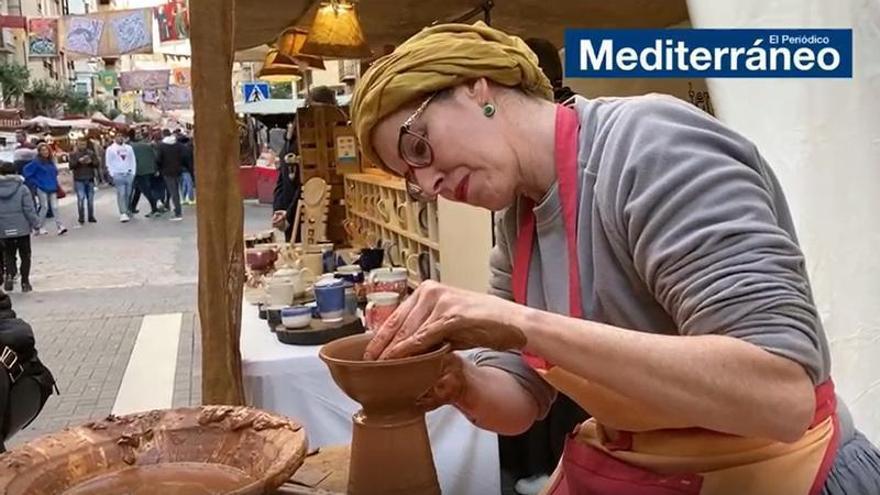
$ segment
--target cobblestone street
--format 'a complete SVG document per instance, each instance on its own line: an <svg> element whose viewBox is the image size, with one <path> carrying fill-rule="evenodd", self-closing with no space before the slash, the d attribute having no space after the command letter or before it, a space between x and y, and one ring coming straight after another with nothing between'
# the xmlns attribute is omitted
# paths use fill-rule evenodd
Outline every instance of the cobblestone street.
<svg viewBox="0 0 880 495"><path fill-rule="evenodd" d="M52 235L33 238L32 294L21 294L18 284L11 294L14 310L34 327L39 355L56 377L62 395L53 395L36 421L9 441L7 446L13 446L36 436L107 415L113 410L133 350L146 316L180 314L180 324L176 363L166 363L173 371L172 407L200 403L200 371L197 308L197 262L195 207L185 207L183 223L168 222L168 218L148 219L141 215L147 211L146 201L142 200L141 213L131 223L123 224L118 221L114 190L102 188L96 198L98 224L88 224L61 237ZM75 199L71 195L61 201L61 218L69 227L75 222ZM269 213L266 207L245 205L245 215L253 222L265 223ZM159 391L143 390L150 395Z"/></svg>

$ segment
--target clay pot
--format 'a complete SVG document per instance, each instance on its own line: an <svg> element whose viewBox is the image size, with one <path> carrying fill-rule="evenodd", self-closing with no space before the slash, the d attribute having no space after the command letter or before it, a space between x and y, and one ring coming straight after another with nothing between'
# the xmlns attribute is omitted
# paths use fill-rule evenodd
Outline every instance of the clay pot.
<svg viewBox="0 0 880 495"><path fill-rule="evenodd" d="M434 385L440 374L443 356L450 351L448 344L430 353L401 359L382 361L363 361L363 353L372 336L363 334L340 339L323 346L319 354L328 367L335 382L349 396L364 407L353 416L353 427L348 493L354 495L405 494L417 495L440 494L439 487L423 413L416 407L416 401Z"/></svg>
<svg viewBox="0 0 880 495"><path fill-rule="evenodd" d="M277 254L276 250L260 247L246 249L245 253L247 266L252 270L259 271L264 271L270 269L273 265L277 258Z"/></svg>

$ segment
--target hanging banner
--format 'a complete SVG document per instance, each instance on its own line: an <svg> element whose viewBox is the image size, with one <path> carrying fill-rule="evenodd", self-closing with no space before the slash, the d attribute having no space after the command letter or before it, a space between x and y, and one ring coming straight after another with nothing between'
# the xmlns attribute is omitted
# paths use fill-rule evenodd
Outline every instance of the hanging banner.
<svg viewBox="0 0 880 495"><path fill-rule="evenodd" d="M123 72L119 74L119 85L122 91L132 91L154 89L164 89L168 87L169 81L170 71L166 70L140 70L134 71Z"/></svg>
<svg viewBox="0 0 880 495"><path fill-rule="evenodd" d="M30 18L28 21L28 37L29 57L33 58L44 57L54 57L58 56L58 19L40 18Z"/></svg>
<svg viewBox="0 0 880 495"><path fill-rule="evenodd" d="M104 70L98 72L98 77L99 81L103 88L109 92L112 92L118 85L118 81L117 72L110 70Z"/></svg>
<svg viewBox="0 0 880 495"><path fill-rule="evenodd" d="M27 19L22 16L18 16L0 15L0 28L27 29Z"/></svg>
<svg viewBox="0 0 880 495"><path fill-rule="evenodd" d="M100 57L116 57L127 54L152 53L153 49L152 26L152 8L107 11L75 16L63 17L62 46L69 58Z"/></svg>
<svg viewBox="0 0 880 495"><path fill-rule="evenodd" d="M144 90L142 93L142 99L144 103L153 104L158 104L160 96L160 90Z"/></svg>
<svg viewBox="0 0 880 495"><path fill-rule="evenodd" d="M189 24L189 13L187 4L185 0L170 0L163 5L155 7L155 17L158 24L160 40L162 42L177 41L189 38L190 25Z"/></svg>
<svg viewBox="0 0 880 495"><path fill-rule="evenodd" d="M177 86L171 85L165 90L161 92L160 99L160 107L164 110L179 110L192 108L192 100L191 89L188 87Z"/></svg>
<svg viewBox="0 0 880 495"><path fill-rule="evenodd" d="M191 87L191 68L174 68L172 71L171 85L172 84L179 86Z"/></svg>
<svg viewBox="0 0 880 495"><path fill-rule="evenodd" d="M130 114L134 113L136 106L137 94L133 92L124 92L119 95L118 100L118 106L121 113L126 114Z"/></svg>
<svg viewBox="0 0 880 495"><path fill-rule="evenodd" d="M96 17L82 16L65 18L65 31L64 44L66 52L74 52L93 56L97 56L99 52L99 47L104 27L104 21Z"/></svg>

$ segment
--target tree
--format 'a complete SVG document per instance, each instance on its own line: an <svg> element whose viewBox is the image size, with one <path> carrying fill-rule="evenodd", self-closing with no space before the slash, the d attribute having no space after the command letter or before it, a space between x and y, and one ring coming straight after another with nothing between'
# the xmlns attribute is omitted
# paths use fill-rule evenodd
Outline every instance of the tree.
<svg viewBox="0 0 880 495"><path fill-rule="evenodd" d="M76 91L74 87L70 86L65 91L65 99L64 103L65 107L65 112L68 114L74 114L83 115L88 113L90 108L90 100L86 94Z"/></svg>
<svg viewBox="0 0 880 495"><path fill-rule="evenodd" d="M58 106L65 102L67 88L58 82L40 79L38 79L31 84L31 89L27 92L33 102L35 113L44 115L54 113Z"/></svg>
<svg viewBox="0 0 880 495"><path fill-rule="evenodd" d="M8 105L18 101L26 91L28 87L30 75L29 70L26 65L11 63L2 63L0 66L0 87L3 93L3 102Z"/></svg>
<svg viewBox="0 0 880 495"><path fill-rule="evenodd" d="M292 85L289 83L272 83L270 86L270 94L272 98L285 99L291 99L293 96Z"/></svg>

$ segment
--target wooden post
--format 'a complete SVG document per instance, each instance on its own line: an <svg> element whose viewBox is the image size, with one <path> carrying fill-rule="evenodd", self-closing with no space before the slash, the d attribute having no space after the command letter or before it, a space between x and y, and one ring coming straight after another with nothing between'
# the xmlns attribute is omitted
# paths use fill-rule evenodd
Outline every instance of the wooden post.
<svg viewBox="0 0 880 495"><path fill-rule="evenodd" d="M239 405L244 403L239 346L242 292L244 280L243 249L243 209L238 177L239 138L234 118L231 81L234 52L234 22L235 0L190 0L191 22L193 100L195 115L195 161L198 167L197 179L198 201L199 307L202 342L202 400L204 404L224 404Z"/></svg>

